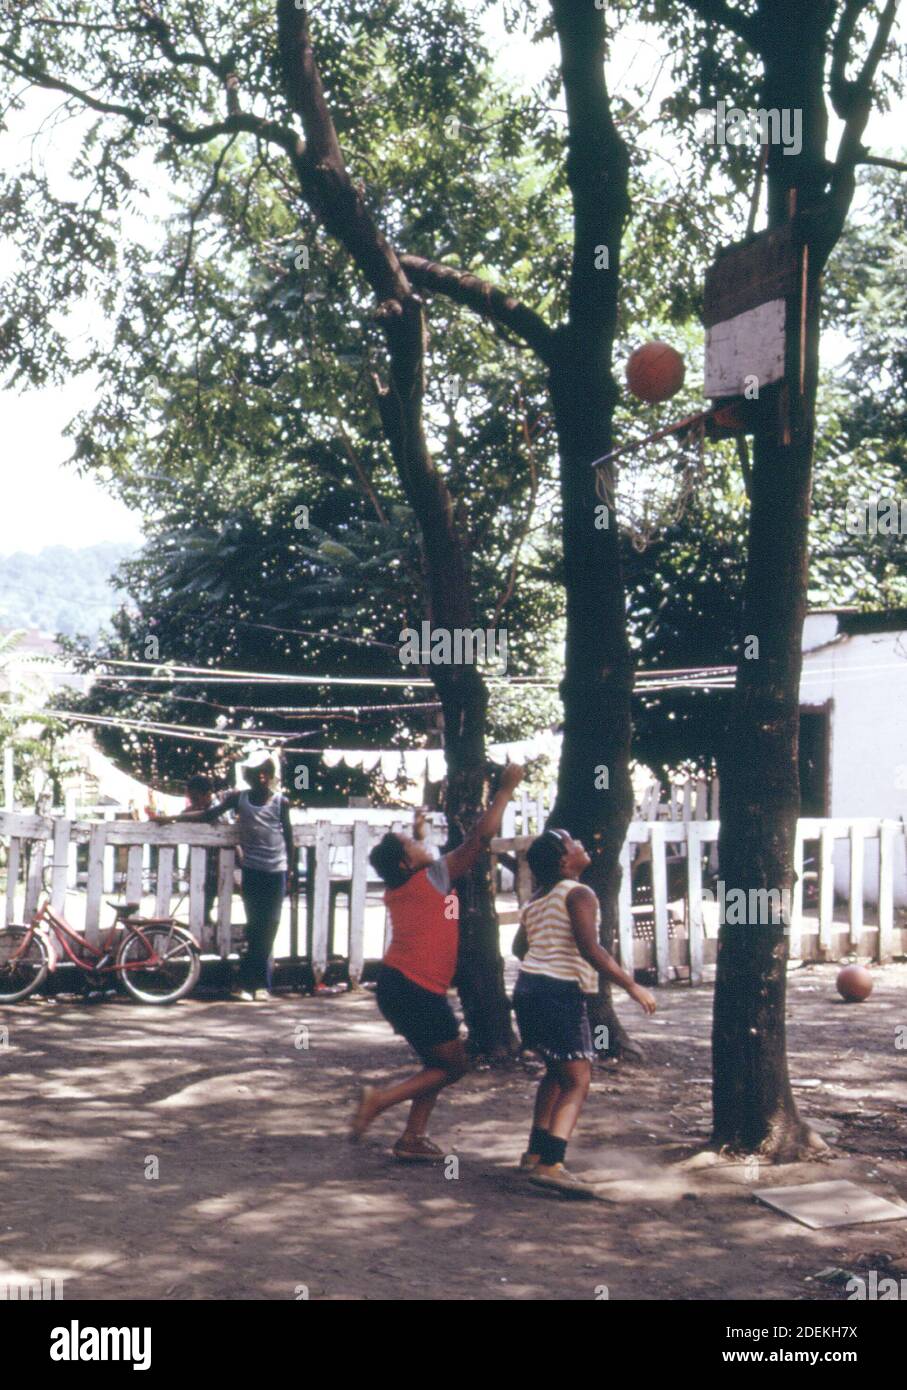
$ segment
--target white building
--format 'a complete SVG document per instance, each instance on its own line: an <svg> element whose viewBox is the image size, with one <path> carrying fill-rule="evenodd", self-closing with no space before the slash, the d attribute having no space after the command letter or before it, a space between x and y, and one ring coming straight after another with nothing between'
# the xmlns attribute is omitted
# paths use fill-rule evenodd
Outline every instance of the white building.
<svg viewBox="0 0 907 1390"><path fill-rule="evenodd" d="M801 686L800 765L803 816L899 820L907 814L907 609L872 614L837 608L809 613L804 630ZM895 906L907 906L907 859L903 834L895 839ZM835 843L835 891L846 899L849 888L849 862L847 841ZM878 843L866 842L866 901L878 902Z"/></svg>

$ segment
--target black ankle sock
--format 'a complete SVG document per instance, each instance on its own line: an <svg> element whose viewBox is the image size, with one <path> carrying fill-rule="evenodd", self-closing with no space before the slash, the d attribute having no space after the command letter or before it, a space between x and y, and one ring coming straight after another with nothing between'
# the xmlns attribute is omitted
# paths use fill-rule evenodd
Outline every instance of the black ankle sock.
<svg viewBox="0 0 907 1390"><path fill-rule="evenodd" d="M544 1141L539 1151L542 1164L548 1166L564 1162L567 1145L567 1140L555 1137L545 1132Z"/></svg>
<svg viewBox="0 0 907 1390"><path fill-rule="evenodd" d="M547 1131L537 1126L533 1126L530 1133L528 1144L528 1153L535 1155L541 1155L545 1142L548 1137Z"/></svg>

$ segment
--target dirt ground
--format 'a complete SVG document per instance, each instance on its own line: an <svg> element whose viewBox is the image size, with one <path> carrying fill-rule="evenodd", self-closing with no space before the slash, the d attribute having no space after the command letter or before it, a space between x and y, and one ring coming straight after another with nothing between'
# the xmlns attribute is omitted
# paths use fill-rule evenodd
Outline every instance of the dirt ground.
<svg viewBox="0 0 907 1390"><path fill-rule="evenodd" d="M907 1051L897 1048L897 1029L907 1025L907 964L875 970L876 988L867 1004L844 1006L834 993L834 965L813 965L790 972L791 1075L802 1110L832 1145L829 1161L756 1171L740 1164L689 1170L680 1165L708 1134L710 987L658 989L659 1013L649 1021L622 996L620 1011L647 1050L647 1066L616 1070L600 1067L569 1160L576 1171L601 1180L606 1202L571 1203L536 1192L514 1169L528 1128L536 1064L475 1072L440 1100L432 1133L458 1163L420 1170L395 1164L388 1151L403 1117L390 1111L358 1147L345 1142L346 1123L359 1079L405 1075L411 1055L378 1015L371 991L313 998L289 995L256 1005L199 1000L162 1010L109 999L94 1002L65 997L1 1009L0 1063L0 1282L57 1277L70 1299L728 1299L844 1299L841 1285L814 1280L831 1267L907 1277L907 1221L814 1232L757 1203L753 1189L845 1176L907 1204Z"/></svg>

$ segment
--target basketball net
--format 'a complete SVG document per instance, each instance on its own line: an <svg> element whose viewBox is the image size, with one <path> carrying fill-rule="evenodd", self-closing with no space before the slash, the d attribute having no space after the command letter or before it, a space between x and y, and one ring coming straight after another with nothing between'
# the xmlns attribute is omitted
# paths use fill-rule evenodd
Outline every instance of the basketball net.
<svg viewBox="0 0 907 1390"><path fill-rule="evenodd" d="M635 550L643 552L656 536L677 523L683 516L689 500L703 477L707 416L707 412L614 451L596 464L596 494L616 518L618 526L627 534Z"/></svg>

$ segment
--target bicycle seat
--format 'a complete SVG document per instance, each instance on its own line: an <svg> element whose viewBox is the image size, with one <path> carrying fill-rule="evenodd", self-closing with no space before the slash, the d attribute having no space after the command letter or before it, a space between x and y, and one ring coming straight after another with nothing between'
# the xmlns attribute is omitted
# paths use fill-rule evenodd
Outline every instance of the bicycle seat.
<svg viewBox="0 0 907 1390"><path fill-rule="evenodd" d="M122 919L128 918L134 916L138 911L140 907L140 903L109 903L113 909L116 917Z"/></svg>

